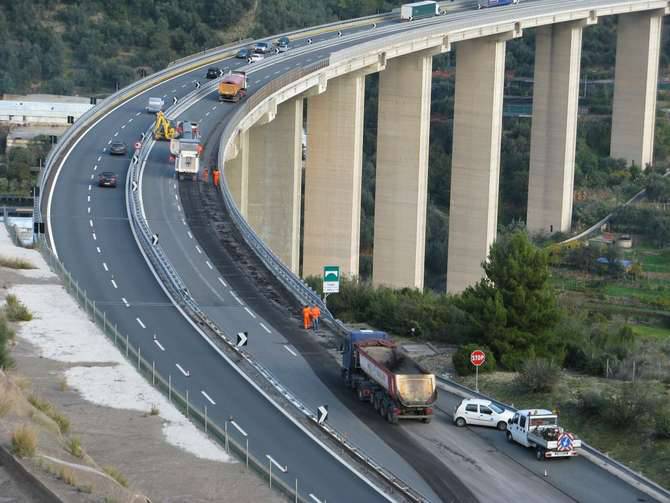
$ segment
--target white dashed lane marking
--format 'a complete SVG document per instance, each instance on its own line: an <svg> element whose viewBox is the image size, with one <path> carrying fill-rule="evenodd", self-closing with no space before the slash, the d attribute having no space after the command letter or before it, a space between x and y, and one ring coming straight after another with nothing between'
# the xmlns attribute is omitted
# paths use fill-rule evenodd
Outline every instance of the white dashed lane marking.
<svg viewBox="0 0 670 503"><path fill-rule="evenodd" d="M92 236L94 241L97 240L97 237L95 233L92 233Z"/></svg>
<svg viewBox="0 0 670 503"><path fill-rule="evenodd" d="M116 280L111 280L111 282L114 288L117 289L118 289L118 287L115 281Z"/></svg>
<svg viewBox="0 0 670 503"><path fill-rule="evenodd" d="M240 305L243 305L243 303L239 297L233 292L231 291L230 293Z"/></svg>
<svg viewBox="0 0 670 503"><path fill-rule="evenodd" d="M290 353L294 356L297 356L297 353L292 350L288 345L284 345L284 348Z"/></svg>
<svg viewBox="0 0 670 503"><path fill-rule="evenodd" d="M271 333L271 331L265 324L261 322L262 323L259 323L262 328L268 333Z"/></svg>
<svg viewBox="0 0 670 503"><path fill-rule="evenodd" d="M254 318L255 320L256 316L248 307L244 307L245 311L253 318Z"/></svg>
<svg viewBox="0 0 670 503"><path fill-rule="evenodd" d="M219 276L218 281L225 287L227 287L227 285L225 281L220 277Z"/></svg>
<svg viewBox="0 0 670 503"><path fill-rule="evenodd" d="M122 299L123 304L124 302L125 307L130 307L130 305L126 298L124 296Z"/></svg>
<svg viewBox="0 0 670 503"><path fill-rule="evenodd" d="M154 343L158 346L161 351L165 351L165 349L160 342L156 339L154 339Z"/></svg>
<svg viewBox="0 0 670 503"><path fill-rule="evenodd" d="M206 264L209 268L213 270L213 268L212 264L208 261L206 261Z"/></svg>
<svg viewBox="0 0 670 503"><path fill-rule="evenodd" d="M142 321L138 316L136 319L136 320L140 326L144 329L146 328L145 324Z"/></svg>
<svg viewBox="0 0 670 503"><path fill-rule="evenodd" d="M101 250L100 247L96 247L97 253L101 254Z"/></svg>
<svg viewBox="0 0 670 503"><path fill-rule="evenodd" d="M201 254L202 254L202 250L199 248L200 247L196 245L195 247L198 253Z"/></svg>
<svg viewBox="0 0 670 503"><path fill-rule="evenodd" d="M107 265L104 261L102 264L105 271L108 272L109 270Z"/></svg>
<svg viewBox="0 0 670 503"><path fill-rule="evenodd" d="M183 369L179 363L176 363L176 367L181 371L183 375L187 377L190 376L190 371L187 371Z"/></svg>
<svg viewBox="0 0 670 503"><path fill-rule="evenodd" d="M212 405L216 405L216 404L212 398L203 390L202 389L201 393Z"/></svg>

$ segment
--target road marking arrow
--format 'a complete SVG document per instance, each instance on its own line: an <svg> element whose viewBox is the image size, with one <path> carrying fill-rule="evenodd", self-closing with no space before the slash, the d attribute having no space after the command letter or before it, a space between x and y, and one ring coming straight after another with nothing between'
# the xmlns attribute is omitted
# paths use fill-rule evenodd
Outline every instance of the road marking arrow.
<svg viewBox="0 0 670 503"><path fill-rule="evenodd" d="M159 240L159 236L158 233L157 233L152 236L152 246L156 246L157 245Z"/></svg>
<svg viewBox="0 0 670 503"><path fill-rule="evenodd" d="M248 332L239 332L237 335L237 340L236 347L242 347L247 345L248 337Z"/></svg>
<svg viewBox="0 0 670 503"><path fill-rule="evenodd" d="M138 183L134 180L132 182L132 190L133 192L137 191L138 187Z"/></svg>
<svg viewBox="0 0 670 503"><path fill-rule="evenodd" d="M317 420L318 424L323 424L326 420L328 416L328 407L327 405L323 405L318 407L318 416Z"/></svg>
<svg viewBox="0 0 670 503"><path fill-rule="evenodd" d="M175 95L173 98L173 105L176 105L178 101L178 99Z"/></svg>

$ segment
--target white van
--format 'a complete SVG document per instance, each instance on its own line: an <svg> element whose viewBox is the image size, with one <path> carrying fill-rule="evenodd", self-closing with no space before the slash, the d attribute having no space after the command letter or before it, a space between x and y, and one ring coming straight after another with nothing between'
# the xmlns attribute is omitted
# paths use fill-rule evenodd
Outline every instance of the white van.
<svg viewBox="0 0 670 503"><path fill-rule="evenodd" d="M147 112L156 114L157 113L163 111L164 105L164 99L155 97L150 97L146 109Z"/></svg>

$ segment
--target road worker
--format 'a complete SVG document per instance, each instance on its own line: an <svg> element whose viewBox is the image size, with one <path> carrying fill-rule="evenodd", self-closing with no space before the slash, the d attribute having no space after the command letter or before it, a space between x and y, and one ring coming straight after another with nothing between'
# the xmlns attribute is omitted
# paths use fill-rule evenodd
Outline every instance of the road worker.
<svg viewBox="0 0 670 503"><path fill-rule="evenodd" d="M209 172L208 168L204 168L203 172L202 173L202 180L206 182L209 180Z"/></svg>
<svg viewBox="0 0 670 503"><path fill-rule="evenodd" d="M216 189L218 189L219 185L220 173L218 169L216 168L215 167L212 173L213 177L213 183Z"/></svg>
<svg viewBox="0 0 670 503"><path fill-rule="evenodd" d="M311 310L309 306L305 305L303 307L303 319L304 329L308 329L312 327L311 318Z"/></svg>
<svg viewBox="0 0 670 503"><path fill-rule="evenodd" d="M319 308L316 304L310 308L310 314L311 316L313 329L316 331L319 328L320 316L321 313Z"/></svg>

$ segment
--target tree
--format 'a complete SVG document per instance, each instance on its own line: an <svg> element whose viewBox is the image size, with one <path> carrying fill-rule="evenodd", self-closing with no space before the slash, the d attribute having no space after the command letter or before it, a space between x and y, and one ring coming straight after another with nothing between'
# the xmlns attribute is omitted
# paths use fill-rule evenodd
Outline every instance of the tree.
<svg viewBox="0 0 670 503"><path fill-rule="evenodd" d="M473 339L488 344L493 350L498 360L510 368L518 368L522 361L533 355L547 355L556 349L551 330L559 319L559 313L554 292L547 283L549 275L547 254L531 244L525 231L516 229L510 234L501 236L491 247L488 259L483 265L485 277L475 285L466 289L457 301L457 306L467 313Z"/></svg>

